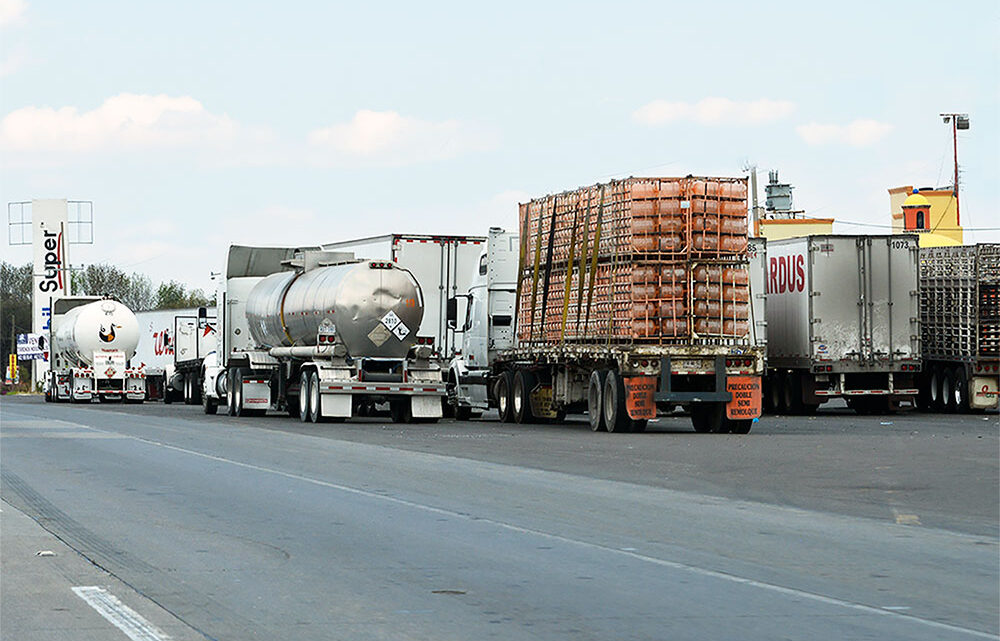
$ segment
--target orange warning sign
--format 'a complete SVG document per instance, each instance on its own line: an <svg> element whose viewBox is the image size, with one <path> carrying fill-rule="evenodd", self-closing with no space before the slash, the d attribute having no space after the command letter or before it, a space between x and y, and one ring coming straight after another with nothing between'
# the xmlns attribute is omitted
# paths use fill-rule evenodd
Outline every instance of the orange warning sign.
<svg viewBox="0 0 1000 641"><path fill-rule="evenodd" d="M735 420L758 418L761 414L762 401L761 378L756 376L737 376L727 378L727 391L732 394L732 399L726 404L727 418Z"/></svg>
<svg viewBox="0 0 1000 641"><path fill-rule="evenodd" d="M657 384L657 378L652 376L624 377L624 384L626 396L626 407L629 415L633 420L652 419L656 417L656 408L654 398L654 394Z"/></svg>

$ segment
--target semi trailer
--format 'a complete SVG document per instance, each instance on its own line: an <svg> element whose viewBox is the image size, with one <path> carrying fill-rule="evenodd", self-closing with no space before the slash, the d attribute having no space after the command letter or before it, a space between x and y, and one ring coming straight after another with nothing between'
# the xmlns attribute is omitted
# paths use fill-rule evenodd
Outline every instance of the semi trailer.
<svg viewBox="0 0 1000 641"><path fill-rule="evenodd" d="M306 421L319 422L368 415L387 407L394 421L435 420L442 416L445 388L441 364L431 345L417 343L417 331L423 319L424 297L414 274L387 260L356 260L352 253L325 251L320 248L270 248L231 246L217 300L218 338L215 359L207 359L203 391L205 412L214 413L221 402L232 416L259 415L269 410L282 411Z"/></svg>
<svg viewBox="0 0 1000 641"><path fill-rule="evenodd" d="M49 337L51 366L45 386L45 400L51 402L67 401L88 403L96 397L102 402L121 401L142 403L145 396L145 376L142 368L132 367L131 360L135 354L139 333L135 314L123 304L110 298L86 297L64 297L52 301Z"/></svg>
<svg viewBox="0 0 1000 641"><path fill-rule="evenodd" d="M206 358L214 356L217 342L217 319L206 307L198 307L191 312L175 314L173 320L173 366L164 400L168 403L177 398L186 404L195 405L202 402L202 391Z"/></svg>
<svg viewBox="0 0 1000 641"><path fill-rule="evenodd" d="M201 387L205 358L214 352L216 344L215 327L215 308L194 307L190 308L142 311L136 313L140 335L139 343L133 362L145 372L146 379L147 400L161 400L168 404L177 401L182 401L187 404L198 404L201 400Z"/></svg>
<svg viewBox="0 0 1000 641"><path fill-rule="evenodd" d="M756 331L763 326L761 297L755 306L752 288L762 280L751 276L748 252L745 178L630 178L541 198L521 205L519 234L492 229L478 263L462 321L457 296L448 303L448 319L462 335L463 348L449 365L449 397L460 416L496 407L502 422L561 420L569 413L586 411L593 431L642 431L659 410L687 407L696 432L747 433L760 412L764 349Z"/></svg>
<svg viewBox="0 0 1000 641"><path fill-rule="evenodd" d="M964 246L921 248L919 258L921 331L923 352L923 371L920 377L918 403L922 409L952 412L989 409L998 407L998 377L1000 373L1000 244L990 243Z"/></svg>
<svg viewBox="0 0 1000 641"><path fill-rule="evenodd" d="M765 407L772 412L796 414L811 413L829 399L841 397L858 413L892 411L901 401L914 402L921 365L920 324L918 305L918 244L916 235L818 235L768 242L767 247L767 375L765 379Z"/></svg>

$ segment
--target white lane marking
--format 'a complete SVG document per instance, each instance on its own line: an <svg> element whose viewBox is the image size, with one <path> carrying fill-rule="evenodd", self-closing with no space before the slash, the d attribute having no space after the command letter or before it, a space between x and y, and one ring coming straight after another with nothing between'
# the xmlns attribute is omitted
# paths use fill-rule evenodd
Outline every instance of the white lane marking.
<svg viewBox="0 0 1000 641"><path fill-rule="evenodd" d="M645 555L511 524L504 522L436 507L378 493L234 460L132 435L124 435L130 439L202 458L243 468L267 473L373 499L385 501L449 517L489 524L515 532L543 537L552 540L629 557L644 562L770 591L789 596L926 626L932 628L970 635L975 637L1000 641L1000 636L976 630L922 618L914 615L853 602L746 578L736 575ZM115 434L122 434L114 431L85 426L94 431Z"/></svg>
<svg viewBox="0 0 1000 641"><path fill-rule="evenodd" d="M79 586L71 588L75 593L113 625L119 629L133 641L169 641L170 637L103 588L96 586Z"/></svg>
<svg viewBox="0 0 1000 641"><path fill-rule="evenodd" d="M893 610L853 602L743 577L738 575L648 556L640 553L567 537L491 519L445 509L365 490L220 457L160 442L134 437L130 437L145 442L158 445L167 449L247 469L273 474L278 476L377 500L385 501L449 517L484 523L515 532L542 537L551 540L628 557L640 561L734 583L762 589L788 596L812 601L939 629L997 641L1000 637L989 633L927 619Z"/></svg>

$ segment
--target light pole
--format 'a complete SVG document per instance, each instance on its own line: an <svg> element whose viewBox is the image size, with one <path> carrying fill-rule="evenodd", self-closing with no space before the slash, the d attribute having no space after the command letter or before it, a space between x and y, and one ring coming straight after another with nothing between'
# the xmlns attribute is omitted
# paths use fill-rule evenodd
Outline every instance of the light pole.
<svg viewBox="0 0 1000 641"><path fill-rule="evenodd" d="M950 113L941 113L944 123L952 125L953 141L954 165L953 192L956 203L956 226L960 226L959 176L959 172L957 154L957 130L969 130L969 119L968 114Z"/></svg>

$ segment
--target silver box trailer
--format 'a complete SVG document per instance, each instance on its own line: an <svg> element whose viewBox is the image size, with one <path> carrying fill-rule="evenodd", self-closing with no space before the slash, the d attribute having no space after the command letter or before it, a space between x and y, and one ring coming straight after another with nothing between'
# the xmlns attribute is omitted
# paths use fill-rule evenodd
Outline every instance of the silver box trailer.
<svg viewBox="0 0 1000 641"><path fill-rule="evenodd" d="M810 412L831 397L845 397L849 405L861 413L888 410L901 399L913 400L917 393L916 380L921 364L918 300L918 241L915 235L850 236L822 235L774 241L767 243L767 298L768 374L765 380L765 402L771 410L784 413Z"/></svg>
<svg viewBox="0 0 1000 641"><path fill-rule="evenodd" d="M920 250L920 308L924 364L918 403L922 409L950 412L994 408L998 405L998 374L1000 370L1000 243L924 248Z"/></svg>
<svg viewBox="0 0 1000 641"><path fill-rule="evenodd" d="M393 233L379 236L324 244L321 248L326 251L350 252L360 259L388 260L412 273L421 287L424 297L424 318L417 332L419 343L432 345L435 352L445 359L452 357L461 346L461 339L456 341L455 331L447 326L446 307L449 298L468 292L486 240L485 236L448 236Z"/></svg>

